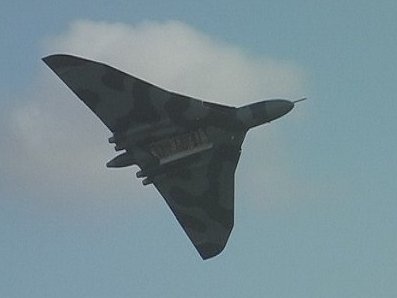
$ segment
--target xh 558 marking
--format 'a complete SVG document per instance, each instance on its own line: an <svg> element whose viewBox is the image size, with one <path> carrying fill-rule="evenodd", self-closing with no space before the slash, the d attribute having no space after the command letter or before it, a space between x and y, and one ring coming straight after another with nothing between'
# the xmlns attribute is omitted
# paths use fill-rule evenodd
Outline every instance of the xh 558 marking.
<svg viewBox="0 0 397 298"><path fill-rule="evenodd" d="M125 167L137 164L140 168L136 176L143 179L143 185L153 184L164 198L177 219L203 259L207 259L217 255L224 249L234 224L234 177L244 138L249 129L276 119L288 113L297 101L292 101L279 99L262 101L238 108L207 102L165 90L114 68L98 62L68 55L52 55L42 59L78 97L97 115L113 134L109 139L110 143L115 144L115 151L124 151L107 163L107 167Z"/></svg>

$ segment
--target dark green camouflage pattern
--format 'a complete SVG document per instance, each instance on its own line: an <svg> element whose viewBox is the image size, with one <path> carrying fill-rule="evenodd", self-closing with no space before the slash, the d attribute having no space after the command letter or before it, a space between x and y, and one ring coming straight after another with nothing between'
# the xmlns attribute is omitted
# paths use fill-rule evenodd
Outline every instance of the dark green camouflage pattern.
<svg viewBox="0 0 397 298"><path fill-rule="evenodd" d="M123 167L135 164L141 168L137 175L145 185L153 183L165 200L203 259L207 259L218 254L224 249L234 224L234 175L241 151L241 146L246 133L250 128L273 120L285 114L292 109L293 103L286 100L277 100L265 101L237 108L207 102L168 91L141 80L104 64L68 55L54 55L42 59L88 107L97 115L113 134L109 142L115 144L115 150L124 152L107 163L107 167Z"/></svg>

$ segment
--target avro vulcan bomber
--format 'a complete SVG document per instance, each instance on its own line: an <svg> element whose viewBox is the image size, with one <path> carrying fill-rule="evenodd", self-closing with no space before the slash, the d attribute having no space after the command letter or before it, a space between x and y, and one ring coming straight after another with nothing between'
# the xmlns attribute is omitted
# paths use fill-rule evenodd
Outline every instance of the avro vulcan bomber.
<svg viewBox="0 0 397 298"><path fill-rule="evenodd" d="M137 165L140 169L135 175L142 180L143 185L153 184L164 198L178 221L203 259L207 259L217 255L224 249L234 224L234 177L244 138L249 129L276 119L288 113L294 106L295 102L281 99L262 101L237 108L208 102L165 90L114 68L101 63L69 55L53 55L42 59L76 95L93 111L112 133L109 140L121 154L107 163L107 167L117 168Z"/></svg>

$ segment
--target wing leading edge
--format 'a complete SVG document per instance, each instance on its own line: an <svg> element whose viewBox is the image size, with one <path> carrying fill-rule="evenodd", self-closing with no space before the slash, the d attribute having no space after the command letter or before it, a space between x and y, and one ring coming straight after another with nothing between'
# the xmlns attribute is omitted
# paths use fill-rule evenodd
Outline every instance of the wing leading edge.
<svg viewBox="0 0 397 298"><path fill-rule="evenodd" d="M113 133L121 132L145 125L157 124L169 120L177 124L182 112L186 120L200 118L207 114L211 108L217 106L225 109L234 108L209 103L162 89L154 85L125 73L108 65L78 57L67 55L52 55L42 59L74 93L92 110Z"/></svg>

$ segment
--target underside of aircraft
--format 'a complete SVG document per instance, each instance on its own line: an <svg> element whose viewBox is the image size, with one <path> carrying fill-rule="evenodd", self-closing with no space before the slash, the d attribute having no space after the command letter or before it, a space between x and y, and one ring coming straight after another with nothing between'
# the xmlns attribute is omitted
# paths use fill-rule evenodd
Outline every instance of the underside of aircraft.
<svg viewBox="0 0 397 298"><path fill-rule="evenodd" d="M166 201L178 221L203 259L207 259L217 255L224 249L234 224L234 179L236 167L241 153L241 146L247 131L251 128L274 120L288 113L294 106L295 102L281 99L263 101L238 108L204 101L168 91L109 66L101 63L69 55L52 55L42 59L76 95L94 112L113 134L109 140L121 154L107 163L107 167L124 167L137 164L141 170L136 173L144 185L153 184Z"/></svg>

